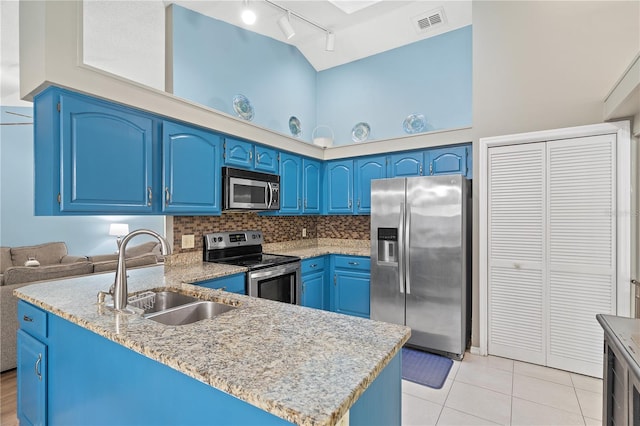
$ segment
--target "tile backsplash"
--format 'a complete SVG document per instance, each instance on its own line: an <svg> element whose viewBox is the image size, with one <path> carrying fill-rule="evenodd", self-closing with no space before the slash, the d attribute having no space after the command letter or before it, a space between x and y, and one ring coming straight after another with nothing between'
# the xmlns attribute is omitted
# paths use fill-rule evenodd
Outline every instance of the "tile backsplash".
<svg viewBox="0 0 640 426"><path fill-rule="evenodd" d="M173 245L174 253L181 253L193 251L201 252L203 248L203 235L208 233L226 231L258 229L263 231L265 243L276 243L302 239L302 229L306 228L306 239L327 238L369 240L370 236L370 216L264 216L249 212L241 213L225 213L220 216L173 216L173 230L174 238ZM182 235L191 235L195 235L195 249L181 249Z"/></svg>

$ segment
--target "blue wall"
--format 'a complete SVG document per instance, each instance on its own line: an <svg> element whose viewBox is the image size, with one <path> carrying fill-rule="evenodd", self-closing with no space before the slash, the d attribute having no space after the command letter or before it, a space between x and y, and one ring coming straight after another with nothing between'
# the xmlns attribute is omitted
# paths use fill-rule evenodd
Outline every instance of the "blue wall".
<svg viewBox="0 0 640 426"><path fill-rule="evenodd" d="M316 117L315 98L316 71L295 47L178 6L173 5L173 32L172 36L173 50L173 94L236 116L231 101L236 94L244 94L250 101L256 111L252 122L257 125L290 135L288 124L291 116L295 116L301 121L303 132L302 139L309 141Z"/></svg>
<svg viewBox="0 0 640 426"><path fill-rule="evenodd" d="M334 145L351 144L351 130L357 122L367 122L371 128L369 139L386 139L406 135L403 129L403 122L408 115L418 113L423 114L428 124L426 131L472 126L472 34L471 25L459 29L330 69L318 73L317 94L317 123L330 124L335 134Z"/></svg>
<svg viewBox="0 0 640 426"><path fill-rule="evenodd" d="M234 115L231 98L240 92L249 98L255 109L254 124L289 135L288 120L292 114L302 121L303 140L309 141L316 123L330 126L335 134L334 145L352 144L351 133L354 124L363 121L371 126L370 140L392 138L406 135L401 124L409 114L422 113L429 124L425 131L472 126L472 30L469 26L317 73L300 52L293 46L173 5L173 48L174 94Z"/></svg>
<svg viewBox="0 0 640 426"><path fill-rule="evenodd" d="M149 228L164 235L164 218L160 216L90 216L56 217L34 216L34 179L33 125L0 125L0 246L17 246L37 244L54 241L64 241L67 245L69 253L75 255L89 255L115 253L116 248L115 237L108 236L109 224L115 222L128 223L131 230L141 228ZM0 123L32 123L31 119L8 114L7 111L33 116L32 108L24 107L12 107L0 106ZM145 241L145 237L138 237L130 243L134 245Z"/></svg>

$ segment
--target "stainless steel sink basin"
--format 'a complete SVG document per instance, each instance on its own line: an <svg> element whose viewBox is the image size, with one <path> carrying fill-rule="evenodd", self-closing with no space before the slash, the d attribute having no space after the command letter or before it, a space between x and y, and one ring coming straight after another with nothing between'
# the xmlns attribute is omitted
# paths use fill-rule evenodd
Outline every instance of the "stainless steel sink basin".
<svg viewBox="0 0 640 426"><path fill-rule="evenodd" d="M175 292L167 291L155 292L155 300L152 307L145 309L143 313L148 314L163 311L176 307L199 301L201 299Z"/></svg>
<svg viewBox="0 0 640 426"><path fill-rule="evenodd" d="M210 319L216 316L236 308L230 305L209 301L198 301L192 303L167 309L156 313L145 314L145 318L167 325L181 325L190 324L205 319Z"/></svg>

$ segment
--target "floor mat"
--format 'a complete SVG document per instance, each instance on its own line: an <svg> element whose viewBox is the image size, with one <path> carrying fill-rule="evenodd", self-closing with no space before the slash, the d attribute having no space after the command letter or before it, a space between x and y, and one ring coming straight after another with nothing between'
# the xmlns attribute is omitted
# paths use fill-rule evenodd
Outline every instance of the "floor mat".
<svg viewBox="0 0 640 426"><path fill-rule="evenodd" d="M402 378L406 380L436 389L441 389L445 381L453 364L451 359L441 356L417 350L406 348L402 348Z"/></svg>

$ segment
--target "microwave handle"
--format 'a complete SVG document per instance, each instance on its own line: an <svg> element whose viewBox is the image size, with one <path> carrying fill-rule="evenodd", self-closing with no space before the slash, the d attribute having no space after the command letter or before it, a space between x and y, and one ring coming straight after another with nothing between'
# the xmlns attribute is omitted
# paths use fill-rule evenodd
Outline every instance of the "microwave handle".
<svg viewBox="0 0 640 426"><path fill-rule="evenodd" d="M270 182L267 182L267 186L265 187L267 204L267 208L270 209L272 204L273 198L273 191L272 186Z"/></svg>

